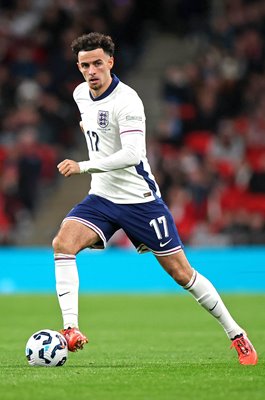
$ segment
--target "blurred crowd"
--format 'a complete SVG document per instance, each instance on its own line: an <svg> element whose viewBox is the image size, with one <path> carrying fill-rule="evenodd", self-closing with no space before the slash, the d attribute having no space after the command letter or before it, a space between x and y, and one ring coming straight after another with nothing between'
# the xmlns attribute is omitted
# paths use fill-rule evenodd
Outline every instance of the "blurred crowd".
<svg viewBox="0 0 265 400"><path fill-rule="evenodd" d="M175 0L153 1L151 9L148 1L128 0L0 0L0 237L0 244L15 244L17 228L25 219L34 218L43 197L50 196L57 183L56 163L66 155L70 156L80 144L82 137L78 127L78 111L72 99L72 90L82 79L76 67L70 47L72 40L84 32L98 31L112 35L117 46L115 73L126 81L126 73L132 69L144 52L145 39L149 32L144 28L152 21L158 29L170 31L185 40L199 38L200 50L195 58L187 63L168 66L161 82L162 116L154 132L148 134L148 155L163 195L171 210L184 243L192 245L265 244L265 63L264 43L265 27L265 1L223 0L218 1L196 0ZM121 232L113 241L113 245L130 245Z"/></svg>
<svg viewBox="0 0 265 400"><path fill-rule="evenodd" d="M72 40L85 32L98 31L111 34L116 43L116 58L115 73L123 77L139 58L144 40L139 40L142 30L142 18L139 9L138 2L129 0L122 1L118 0L0 0L0 174L0 244L15 244L17 233L23 234L23 227L34 217L42 199L50 195L56 186L57 177L56 164L65 156L69 157L79 144L81 134L78 127L79 116L72 98L73 89L81 82L82 78L75 64L75 60L70 47Z"/></svg>
<svg viewBox="0 0 265 400"><path fill-rule="evenodd" d="M164 197L172 212L184 243L192 245L265 244L265 43L265 1L230 0L216 3L216 8L211 10L203 25L198 26L198 31L184 32L192 40L194 34L199 35L201 43L198 52L193 60L183 65L170 65L165 71L162 84L163 114L150 145L150 157Z"/></svg>

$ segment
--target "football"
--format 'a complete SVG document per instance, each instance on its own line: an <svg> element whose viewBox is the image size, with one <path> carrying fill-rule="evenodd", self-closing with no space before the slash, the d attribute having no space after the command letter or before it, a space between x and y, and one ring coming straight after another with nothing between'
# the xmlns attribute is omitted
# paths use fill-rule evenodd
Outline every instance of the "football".
<svg viewBox="0 0 265 400"><path fill-rule="evenodd" d="M26 357L30 366L36 366L55 367L64 365L67 360L68 356L68 351L67 342L63 335L56 331L48 329L42 329L42 330L35 332L28 340L26 344L26 350L25 348Z"/></svg>

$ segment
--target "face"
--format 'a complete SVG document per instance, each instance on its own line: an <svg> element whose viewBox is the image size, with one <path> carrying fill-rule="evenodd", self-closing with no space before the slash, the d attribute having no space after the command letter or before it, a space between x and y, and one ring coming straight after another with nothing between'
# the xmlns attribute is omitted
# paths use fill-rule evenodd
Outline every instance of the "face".
<svg viewBox="0 0 265 400"><path fill-rule="evenodd" d="M112 68L114 63L114 59L103 51L104 50L100 48L95 50L87 51L80 51L78 55L78 61L77 65L85 80L88 84L93 96L97 97L104 93L110 84L112 80L110 72Z"/></svg>

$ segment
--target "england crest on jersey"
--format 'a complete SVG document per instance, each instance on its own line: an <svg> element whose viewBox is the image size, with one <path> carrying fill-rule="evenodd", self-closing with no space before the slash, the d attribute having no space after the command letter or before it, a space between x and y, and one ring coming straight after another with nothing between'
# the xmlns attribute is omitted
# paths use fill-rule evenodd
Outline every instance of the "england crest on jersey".
<svg viewBox="0 0 265 400"><path fill-rule="evenodd" d="M102 128L106 128L108 126L109 122L109 111L107 111L99 110L98 113L97 119L98 125Z"/></svg>

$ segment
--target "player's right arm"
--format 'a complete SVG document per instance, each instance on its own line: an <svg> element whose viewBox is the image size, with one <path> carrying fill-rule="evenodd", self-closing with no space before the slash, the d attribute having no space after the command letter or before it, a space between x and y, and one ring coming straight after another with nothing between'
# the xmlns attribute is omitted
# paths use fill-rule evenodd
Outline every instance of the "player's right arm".
<svg viewBox="0 0 265 400"><path fill-rule="evenodd" d="M115 105L115 118L117 122L117 132L120 136L120 140L121 148L113 153L103 157L79 162L79 165L81 173L96 173L109 172L130 167L139 165L143 155L145 154L145 118L144 109L141 101L134 91L126 92L126 96L120 96L119 99ZM100 143L97 139L97 146L100 147ZM97 134L93 132L97 138L98 140Z"/></svg>
<svg viewBox="0 0 265 400"><path fill-rule="evenodd" d="M137 132L135 135L131 134L121 136L121 140L122 148L116 152L104 158L94 160L84 161L78 162L81 173L96 173L107 172L126 168L140 164L142 149L142 144L143 140L142 136L142 132Z"/></svg>
<svg viewBox="0 0 265 400"><path fill-rule="evenodd" d="M57 165L57 167L60 173L66 177L70 177L71 175L80 174L80 169L79 165L76 161L68 159L65 159Z"/></svg>

